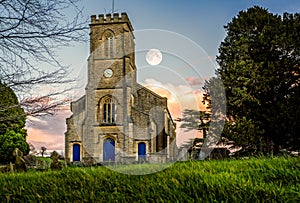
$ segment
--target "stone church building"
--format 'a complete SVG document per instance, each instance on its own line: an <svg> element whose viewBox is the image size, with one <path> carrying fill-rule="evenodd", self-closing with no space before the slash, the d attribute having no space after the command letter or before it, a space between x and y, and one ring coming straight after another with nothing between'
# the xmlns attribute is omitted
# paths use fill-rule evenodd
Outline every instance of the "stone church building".
<svg viewBox="0 0 300 203"><path fill-rule="evenodd" d="M176 126L167 107L167 98L161 96L143 86L137 82L137 69L135 63L135 45L132 25L126 13L116 14L111 14L95 16L91 16L90 31L90 55L88 59L88 79L85 95L76 101L71 102L72 116L66 120L67 126L67 130L65 134L65 157L68 163L76 162L80 162L88 165L93 164L109 162L120 163L133 163L146 161L151 163L164 162L169 160L173 160L177 157L176 136L175 130Z"/></svg>

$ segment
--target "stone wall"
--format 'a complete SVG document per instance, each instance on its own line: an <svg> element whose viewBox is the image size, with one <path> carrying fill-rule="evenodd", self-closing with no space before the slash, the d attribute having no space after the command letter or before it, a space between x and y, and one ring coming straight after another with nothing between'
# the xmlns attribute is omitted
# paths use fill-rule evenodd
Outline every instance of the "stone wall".
<svg viewBox="0 0 300 203"><path fill-rule="evenodd" d="M134 53L134 39L132 26L126 13L122 13L120 17L118 14L110 15L91 16L90 33L90 55L88 61L88 83L86 89L86 95L71 104L71 109L74 115L67 119L66 146L66 158L69 162L72 161L72 147L74 143L80 144L82 161L88 164L95 164L103 161L103 143L106 138L112 138L115 142L115 156L116 162L127 163L131 163L137 160L138 144L143 141L146 145L147 159L151 162L165 162L168 158L172 159L176 153L174 146L168 148L168 144L172 142L176 139L175 126L167 109L167 98L162 97L146 88L136 82L136 71ZM116 106L116 119L114 123L103 123L103 107L102 100L107 97L111 97L115 102ZM106 68L110 68L113 72L112 77L104 77L103 74Z"/></svg>

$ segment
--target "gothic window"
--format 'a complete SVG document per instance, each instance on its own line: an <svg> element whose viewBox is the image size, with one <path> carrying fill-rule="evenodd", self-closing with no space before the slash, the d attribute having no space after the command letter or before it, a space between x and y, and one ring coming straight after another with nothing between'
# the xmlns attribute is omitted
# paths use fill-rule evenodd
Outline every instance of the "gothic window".
<svg viewBox="0 0 300 203"><path fill-rule="evenodd" d="M114 56L114 35L112 31L110 30L106 30L108 31L105 31L102 38L104 41L104 51L105 57L106 57L110 58Z"/></svg>
<svg viewBox="0 0 300 203"><path fill-rule="evenodd" d="M115 123L116 115L116 106L114 100L111 98L106 98L103 102L103 123Z"/></svg>

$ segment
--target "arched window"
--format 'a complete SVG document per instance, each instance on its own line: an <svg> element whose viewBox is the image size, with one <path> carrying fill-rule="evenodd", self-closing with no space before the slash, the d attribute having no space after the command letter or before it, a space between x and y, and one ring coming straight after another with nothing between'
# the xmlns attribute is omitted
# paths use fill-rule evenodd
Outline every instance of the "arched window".
<svg viewBox="0 0 300 203"><path fill-rule="evenodd" d="M116 105L113 99L109 97L107 99L106 97L104 101L103 102L103 123L115 123L116 117Z"/></svg>
<svg viewBox="0 0 300 203"><path fill-rule="evenodd" d="M112 31L110 30L106 30L108 31L105 31L102 38L104 41L104 51L105 57L106 57L110 58L114 56L114 35Z"/></svg>

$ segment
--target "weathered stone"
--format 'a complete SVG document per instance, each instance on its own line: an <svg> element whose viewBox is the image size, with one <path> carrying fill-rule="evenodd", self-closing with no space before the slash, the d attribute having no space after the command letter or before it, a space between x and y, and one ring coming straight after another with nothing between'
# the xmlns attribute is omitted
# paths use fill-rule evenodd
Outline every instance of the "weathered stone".
<svg viewBox="0 0 300 203"><path fill-rule="evenodd" d="M59 161L59 157L60 157L58 153L55 151L53 151L50 157L52 160L52 164L51 162L50 168L53 170L58 170L62 169L62 165Z"/></svg>
<svg viewBox="0 0 300 203"><path fill-rule="evenodd" d="M15 156L15 170L19 172L25 172L27 171L27 167L24 159L23 158L23 152L17 148L13 151L13 156Z"/></svg>
<svg viewBox="0 0 300 203"><path fill-rule="evenodd" d="M173 160L177 155L177 151L176 144L170 145L171 142L176 143L175 124L172 119L167 106L167 99L159 95L137 83L136 78L137 73L135 64L133 28L125 12L120 15L101 15L97 18L95 15L91 16L90 33L90 55L88 59L88 83L86 87L86 94L78 100L71 103L71 108L73 115L67 119L67 131L65 134L65 158L68 163L80 161L87 165L108 162L131 163L139 161L139 146L145 146L146 150L145 160L163 162L168 159ZM163 152L162 158L149 158L159 152ZM113 149L111 152L107 149Z"/></svg>

